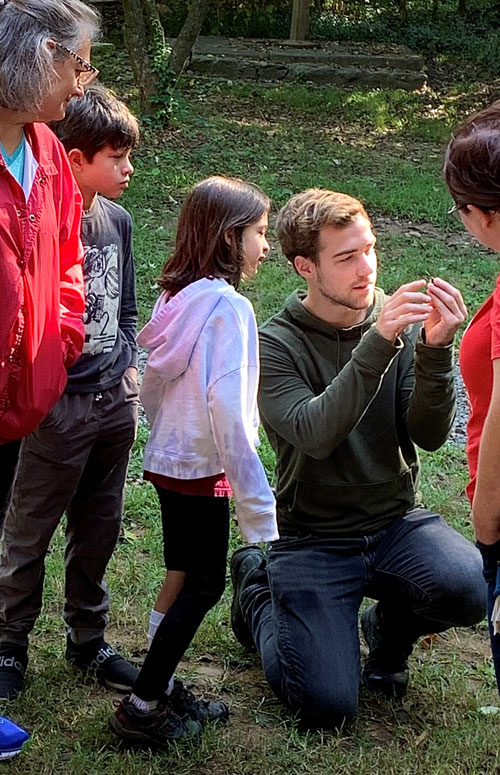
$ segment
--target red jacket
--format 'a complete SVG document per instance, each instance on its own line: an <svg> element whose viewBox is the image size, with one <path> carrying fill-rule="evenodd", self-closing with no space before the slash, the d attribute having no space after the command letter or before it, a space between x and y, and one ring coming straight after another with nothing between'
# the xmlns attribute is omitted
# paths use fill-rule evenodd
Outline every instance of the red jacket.
<svg viewBox="0 0 500 775"><path fill-rule="evenodd" d="M81 353L84 337L82 318L84 310L84 288L81 263L83 254L80 238L82 200L63 147L48 127L43 124L27 124L24 129L38 166L28 202L21 187L7 169L0 154L0 443L21 438L34 430L60 397L66 384L66 368L74 363Z"/></svg>

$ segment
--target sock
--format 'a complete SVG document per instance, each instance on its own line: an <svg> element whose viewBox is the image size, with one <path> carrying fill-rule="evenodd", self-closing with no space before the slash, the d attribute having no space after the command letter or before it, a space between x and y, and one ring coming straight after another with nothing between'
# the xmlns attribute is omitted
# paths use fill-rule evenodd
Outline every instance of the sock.
<svg viewBox="0 0 500 775"><path fill-rule="evenodd" d="M168 697L170 695L174 687L174 681L175 677L173 674L166 689L165 693Z"/></svg>
<svg viewBox="0 0 500 775"><path fill-rule="evenodd" d="M156 709L158 705L158 700L154 700L150 701L143 700L135 695L136 694L131 693L129 699L131 703L137 710L145 712L151 711Z"/></svg>
<svg viewBox="0 0 500 775"><path fill-rule="evenodd" d="M148 650L150 647L153 639L159 626L165 615L164 613L152 609L150 614L149 627L147 636L147 640ZM173 675L170 680L167 688L165 692L167 696L170 695L174 687L174 682L175 676Z"/></svg>
<svg viewBox="0 0 500 775"><path fill-rule="evenodd" d="M150 614L148 634L147 635L147 644L149 650L153 639L160 624L163 619L165 614L152 609Z"/></svg>

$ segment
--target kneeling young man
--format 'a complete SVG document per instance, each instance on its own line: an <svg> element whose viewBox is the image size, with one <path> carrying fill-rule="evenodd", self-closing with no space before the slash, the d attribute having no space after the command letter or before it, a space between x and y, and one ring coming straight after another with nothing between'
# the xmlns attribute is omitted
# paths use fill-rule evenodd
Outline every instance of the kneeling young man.
<svg viewBox="0 0 500 775"><path fill-rule="evenodd" d="M277 458L277 499L280 539L270 545L267 560L257 547L244 547L234 554L231 567L234 590L231 624L242 645L259 650L267 680L275 692L309 726L335 727L353 718L357 712L360 671L359 611L365 595L379 601L362 612L361 627L370 652L362 670L362 683L389 696L404 696L409 682L408 658L419 636L477 622L483 618L484 590L479 552L437 514L423 507L418 490L420 469L416 445L433 451L445 442L454 421L453 336L467 315L460 292L440 278L408 282L389 297L376 286L377 260L371 222L362 204L350 196L313 188L293 197L279 213L277 228L282 250L307 285L307 291L295 291L282 310L261 328L261 385L259 402L262 419Z"/></svg>

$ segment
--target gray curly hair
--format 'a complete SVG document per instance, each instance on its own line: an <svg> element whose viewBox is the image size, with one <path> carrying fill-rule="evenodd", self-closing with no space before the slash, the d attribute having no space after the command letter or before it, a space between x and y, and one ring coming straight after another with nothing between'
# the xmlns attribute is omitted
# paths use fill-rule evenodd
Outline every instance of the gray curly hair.
<svg viewBox="0 0 500 775"><path fill-rule="evenodd" d="M77 50L88 41L95 40L99 31L99 18L96 12L80 0L4 0L0 0L0 107L21 112L39 110L45 99L51 92L58 78L53 66L54 59L64 59L69 55L58 49L49 49L47 42L52 40L72 50Z"/></svg>

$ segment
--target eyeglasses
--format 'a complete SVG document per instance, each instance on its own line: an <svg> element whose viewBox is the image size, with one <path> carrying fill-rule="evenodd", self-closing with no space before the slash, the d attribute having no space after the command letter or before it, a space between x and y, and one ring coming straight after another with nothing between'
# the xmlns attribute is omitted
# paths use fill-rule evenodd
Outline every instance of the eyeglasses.
<svg viewBox="0 0 500 775"><path fill-rule="evenodd" d="M58 49L63 51L75 59L79 65L83 68L83 72L79 72L77 79L78 84L82 86L86 86L92 82L99 74L99 70L94 66L75 52L63 45L55 41L55 45Z"/></svg>
<svg viewBox="0 0 500 775"><path fill-rule="evenodd" d="M460 210L467 208L467 205L463 205L457 204L456 203L447 211L447 215L449 215L459 222L462 223L462 221L460 215Z"/></svg>

